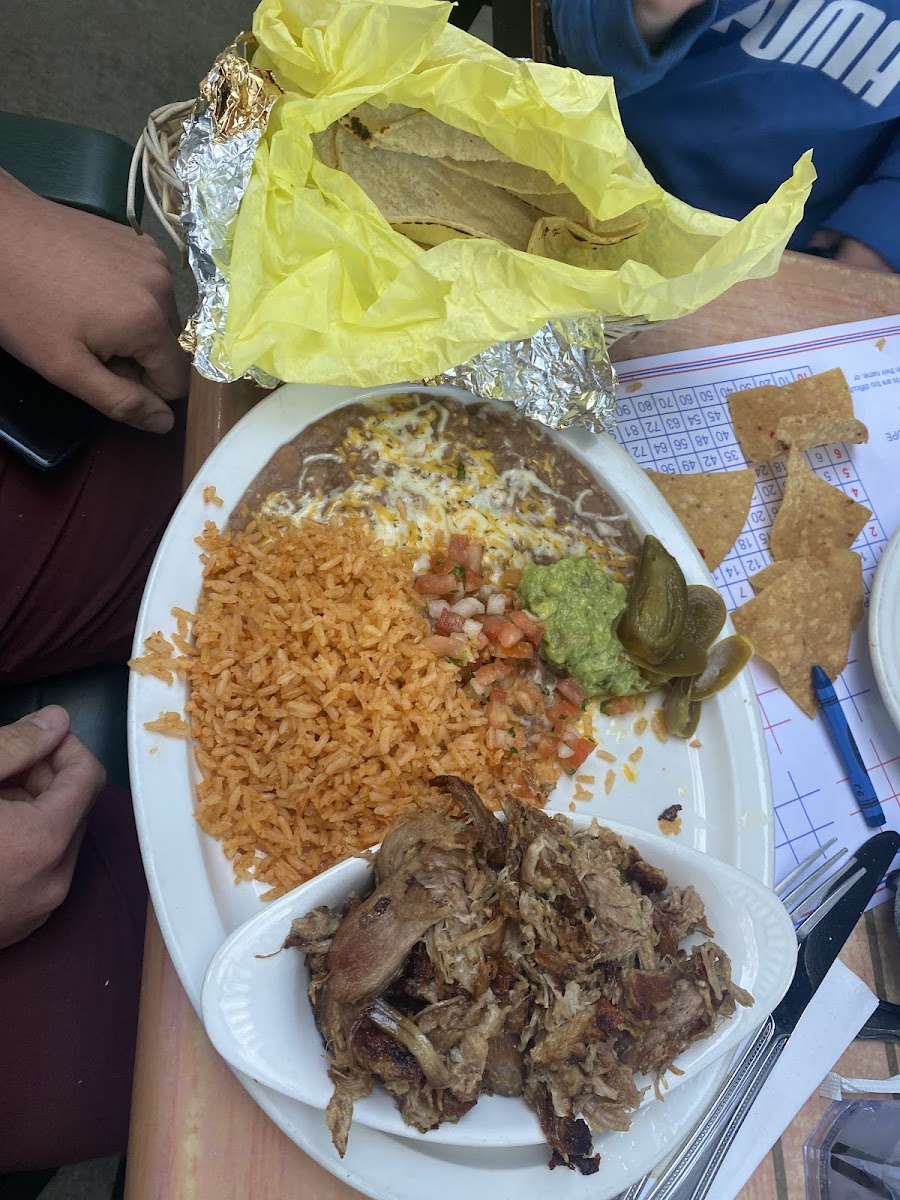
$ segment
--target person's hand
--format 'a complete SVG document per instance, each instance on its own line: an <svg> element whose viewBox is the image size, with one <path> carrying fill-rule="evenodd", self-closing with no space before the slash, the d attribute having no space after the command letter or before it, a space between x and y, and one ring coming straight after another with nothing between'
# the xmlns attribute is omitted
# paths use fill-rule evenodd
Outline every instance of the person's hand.
<svg viewBox="0 0 900 1200"><path fill-rule="evenodd" d="M873 249L860 241L841 235L829 230L821 229L810 240L808 248L829 251L833 260L849 266L893 273L893 268Z"/></svg>
<svg viewBox="0 0 900 1200"><path fill-rule="evenodd" d="M188 362L177 341L178 320L168 263L155 241L127 227L40 198L0 170L0 345L43 377L115 419L155 433L167 432L174 420L167 402L186 394Z"/></svg>
<svg viewBox="0 0 900 1200"><path fill-rule="evenodd" d="M633 13L636 26L651 49L656 49L665 36L682 16L692 9L698 7L705 0L632 0Z"/></svg>
<svg viewBox="0 0 900 1200"><path fill-rule="evenodd" d="M58 706L49 706L13 724L0 728L0 950L23 939L44 923L67 896L88 812L105 780L104 768L70 731L67 712Z"/></svg>
<svg viewBox="0 0 900 1200"><path fill-rule="evenodd" d="M863 243L851 238L843 238L840 243L834 256L835 261L851 266L865 269L892 272L892 268L875 250Z"/></svg>

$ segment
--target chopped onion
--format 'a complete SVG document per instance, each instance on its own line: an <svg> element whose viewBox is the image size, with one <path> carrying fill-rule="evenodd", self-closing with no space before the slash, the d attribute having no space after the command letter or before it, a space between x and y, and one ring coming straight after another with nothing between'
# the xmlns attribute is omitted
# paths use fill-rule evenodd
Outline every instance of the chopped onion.
<svg viewBox="0 0 900 1200"><path fill-rule="evenodd" d="M500 615L504 613L506 609L506 599L504 595L498 592L489 596L486 602L486 611L488 615Z"/></svg>
<svg viewBox="0 0 900 1200"><path fill-rule="evenodd" d="M452 606L454 612L466 618L472 617L485 612L485 605L480 602L475 596L463 598Z"/></svg>
<svg viewBox="0 0 900 1200"><path fill-rule="evenodd" d="M450 607L447 601L439 598L439 599L430 600L427 605L430 617L435 621L444 610Z"/></svg>
<svg viewBox="0 0 900 1200"><path fill-rule="evenodd" d="M563 742L561 742L557 750L557 756L563 760L574 756L574 751L570 746Z"/></svg>
<svg viewBox="0 0 900 1200"><path fill-rule="evenodd" d="M480 623L472 619L467 619L464 624L463 631L469 640L476 640L482 632Z"/></svg>

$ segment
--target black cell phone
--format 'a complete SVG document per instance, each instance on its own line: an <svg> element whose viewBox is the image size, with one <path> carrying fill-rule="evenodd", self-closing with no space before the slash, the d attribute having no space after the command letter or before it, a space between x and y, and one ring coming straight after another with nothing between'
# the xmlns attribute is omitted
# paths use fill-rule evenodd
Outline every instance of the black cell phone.
<svg viewBox="0 0 900 1200"><path fill-rule="evenodd" d="M82 401L52 384L0 348L0 442L37 469L48 472L58 470L79 453L108 422L108 418Z"/></svg>

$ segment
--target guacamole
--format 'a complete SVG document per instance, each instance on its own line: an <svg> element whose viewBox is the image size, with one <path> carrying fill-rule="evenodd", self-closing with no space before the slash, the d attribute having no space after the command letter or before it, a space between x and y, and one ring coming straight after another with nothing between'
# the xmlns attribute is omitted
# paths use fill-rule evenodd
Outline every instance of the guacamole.
<svg viewBox="0 0 900 1200"><path fill-rule="evenodd" d="M638 670L625 655L614 629L627 604L627 592L623 585L611 579L592 559L585 557L566 557L548 566L529 565L524 568L518 591L524 605L546 628L539 650L542 657L553 666L564 671L584 688L588 696L624 696L644 691L645 684Z"/></svg>

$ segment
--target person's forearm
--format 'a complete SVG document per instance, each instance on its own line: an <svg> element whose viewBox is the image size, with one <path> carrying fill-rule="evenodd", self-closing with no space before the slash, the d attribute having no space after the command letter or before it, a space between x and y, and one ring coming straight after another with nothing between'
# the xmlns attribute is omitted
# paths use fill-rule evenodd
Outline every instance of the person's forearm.
<svg viewBox="0 0 900 1200"><path fill-rule="evenodd" d="M650 0L632 0L632 5L635 24L648 46L652 49L661 43L678 20L681 14L677 12L662 11Z"/></svg>
<svg viewBox="0 0 900 1200"><path fill-rule="evenodd" d="M650 49L655 50L664 42L667 36L683 15L692 8L697 7L704 0L632 0L632 7L635 24Z"/></svg>
<svg viewBox="0 0 900 1200"><path fill-rule="evenodd" d="M27 205L37 198L12 175L0 168L0 264L4 261L5 254L10 253L14 242L19 240L21 232L18 225L23 214L27 212Z"/></svg>
<svg viewBox="0 0 900 1200"><path fill-rule="evenodd" d="M895 123L892 141L867 180L854 189L845 200L823 223L824 228L841 236L843 242L836 255L839 261L877 269L887 268L900 274L900 229L897 222L897 214L900 209L900 123ZM853 242L863 244L858 250Z"/></svg>
<svg viewBox="0 0 900 1200"><path fill-rule="evenodd" d="M621 99L652 86L676 63L688 54L692 45L716 19L720 0L550 0L555 35L565 64L589 74L610 75L615 81L617 96Z"/></svg>

